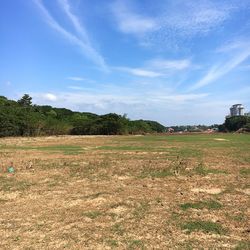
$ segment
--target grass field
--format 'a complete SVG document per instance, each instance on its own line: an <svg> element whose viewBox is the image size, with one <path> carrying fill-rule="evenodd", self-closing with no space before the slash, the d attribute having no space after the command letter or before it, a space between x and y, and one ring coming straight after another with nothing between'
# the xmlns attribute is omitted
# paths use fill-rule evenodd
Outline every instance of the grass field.
<svg viewBox="0 0 250 250"><path fill-rule="evenodd" d="M68 136L36 138L1 138L0 143L0 249L199 249L250 249L250 226L249 222L250 208L249 198L250 192L250 134L199 134L195 135L146 136ZM14 165L15 173L7 173L7 167Z"/></svg>

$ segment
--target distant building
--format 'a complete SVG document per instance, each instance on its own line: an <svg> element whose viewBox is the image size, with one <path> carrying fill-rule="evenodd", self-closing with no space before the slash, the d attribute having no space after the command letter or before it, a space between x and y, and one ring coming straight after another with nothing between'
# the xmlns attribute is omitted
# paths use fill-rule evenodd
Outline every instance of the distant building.
<svg viewBox="0 0 250 250"><path fill-rule="evenodd" d="M175 132L174 131L174 129L170 127L169 129L168 127L168 132L171 133Z"/></svg>
<svg viewBox="0 0 250 250"><path fill-rule="evenodd" d="M230 109L230 116L243 116L244 114L244 108L242 104L234 104Z"/></svg>

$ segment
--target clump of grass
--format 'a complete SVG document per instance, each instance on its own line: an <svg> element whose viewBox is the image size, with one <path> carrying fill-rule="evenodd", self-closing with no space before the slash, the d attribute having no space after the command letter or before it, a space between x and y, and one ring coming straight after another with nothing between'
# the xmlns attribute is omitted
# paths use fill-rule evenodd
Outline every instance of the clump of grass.
<svg viewBox="0 0 250 250"><path fill-rule="evenodd" d="M144 244L141 240L129 240L127 247L127 249L132 249L130 250L135 249L145 249Z"/></svg>
<svg viewBox="0 0 250 250"><path fill-rule="evenodd" d="M207 201L201 201L193 203L185 203L180 205L180 207L182 210L186 210L191 208L194 209L202 209L206 208L210 210L220 209L222 206L222 204L214 200L209 200Z"/></svg>
<svg viewBox="0 0 250 250"><path fill-rule="evenodd" d="M244 176L246 176L250 175L250 168L241 168L240 170L240 174Z"/></svg>
<svg viewBox="0 0 250 250"><path fill-rule="evenodd" d="M150 207L148 202L141 202L135 209L133 213L133 214L137 219L141 219L145 217L146 213L149 209L149 207Z"/></svg>
<svg viewBox="0 0 250 250"><path fill-rule="evenodd" d="M241 241L241 243L240 241L234 249L237 250L249 250L250 248L250 241Z"/></svg>
<svg viewBox="0 0 250 250"><path fill-rule="evenodd" d="M106 241L109 246L113 248L114 248L118 247L118 242L115 240L111 239L107 239Z"/></svg>
<svg viewBox="0 0 250 250"><path fill-rule="evenodd" d="M241 212L241 213L234 215L235 214L231 214L227 212L225 215L231 220L233 220L237 222L244 222L242 221L246 220L246 218L245 214Z"/></svg>
<svg viewBox="0 0 250 250"><path fill-rule="evenodd" d="M103 214L99 211L89 211L84 213L83 214L83 215L89 218L94 219L100 216L101 215Z"/></svg>
<svg viewBox="0 0 250 250"><path fill-rule="evenodd" d="M122 225L121 223L117 223L113 225L111 229L112 232L118 235L123 236L125 234L125 230Z"/></svg>
<svg viewBox="0 0 250 250"><path fill-rule="evenodd" d="M183 225L181 226L182 230L186 230L189 233L196 231L201 231L207 233L223 234L225 233L225 229L219 224L214 222L208 221L204 221L199 220L195 221L191 221L187 222Z"/></svg>
<svg viewBox="0 0 250 250"><path fill-rule="evenodd" d="M210 169L205 166L201 161L196 168L194 170L196 174L202 175L204 176L210 174L227 174L227 171L223 170L215 169Z"/></svg>

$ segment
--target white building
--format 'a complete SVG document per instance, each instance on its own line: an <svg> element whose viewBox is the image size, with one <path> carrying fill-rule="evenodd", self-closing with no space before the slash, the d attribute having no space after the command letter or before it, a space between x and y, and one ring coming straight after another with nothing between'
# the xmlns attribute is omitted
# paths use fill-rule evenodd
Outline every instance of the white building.
<svg viewBox="0 0 250 250"><path fill-rule="evenodd" d="M244 108L242 104L234 104L230 109L230 116L243 116L244 114Z"/></svg>

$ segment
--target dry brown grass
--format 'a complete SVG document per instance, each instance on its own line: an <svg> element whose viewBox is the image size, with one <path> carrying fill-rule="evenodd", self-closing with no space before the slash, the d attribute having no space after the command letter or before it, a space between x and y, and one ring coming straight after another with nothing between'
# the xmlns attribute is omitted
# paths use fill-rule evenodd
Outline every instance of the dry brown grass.
<svg viewBox="0 0 250 250"><path fill-rule="evenodd" d="M250 135L229 136L225 135L212 135L166 137L148 136L143 137L123 136L98 136L94 137L82 136L70 136L35 138L10 138L0 139L0 232L1 236L0 249L166 249L249 249L249 199ZM210 209L207 202L212 200L222 205L215 209ZM12 164L16 170L14 174L7 173L6 168ZM191 204L188 209L182 209L181 204ZM197 209L194 204L206 204ZM225 140L214 140L220 138Z"/></svg>

